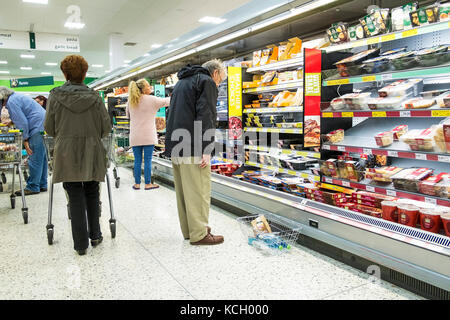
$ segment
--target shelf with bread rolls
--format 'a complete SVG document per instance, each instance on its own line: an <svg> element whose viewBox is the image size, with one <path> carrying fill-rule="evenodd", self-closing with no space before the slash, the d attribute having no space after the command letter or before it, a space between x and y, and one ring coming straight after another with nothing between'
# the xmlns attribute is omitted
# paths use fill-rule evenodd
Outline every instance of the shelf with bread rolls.
<svg viewBox="0 0 450 320"><path fill-rule="evenodd" d="M243 94L256 94L267 93L285 91L285 90L303 88L303 81L295 80L294 81L290 81L276 84L276 85L263 86L254 88L249 88L243 89Z"/></svg>
<svg viewBox="0 0 450 320"><path fill-rule="evenodd" d="M298 56L298 57L286 60L275 62L268 64L260 66L249 68L247 70L248 73L261 73L269 71L275 71L293 68L297 68L303 66L303 59L304 61L303 55Z"/></svg>

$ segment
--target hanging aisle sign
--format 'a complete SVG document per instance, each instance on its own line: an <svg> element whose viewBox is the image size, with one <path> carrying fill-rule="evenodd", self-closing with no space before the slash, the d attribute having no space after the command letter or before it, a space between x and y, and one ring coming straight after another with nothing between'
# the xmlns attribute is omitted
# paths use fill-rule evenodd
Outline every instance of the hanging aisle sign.
<svg viewBox="0 0 450 320"><path fill-rule="evenodd" d="M70 52L80 52L80 43L79 36L75 35L54 34L42 33L35 33L15 31L0 30L0 49L32 50L45 51Z"/></svg>
<svg viewBox="0 0 450 320"><path fill-rule="evenodd" d="M26 78L18 79L11 79L10 82L10 86L11 88L39 86L54 85L54 78L53 76L49 76L47 77Z"/></svg>

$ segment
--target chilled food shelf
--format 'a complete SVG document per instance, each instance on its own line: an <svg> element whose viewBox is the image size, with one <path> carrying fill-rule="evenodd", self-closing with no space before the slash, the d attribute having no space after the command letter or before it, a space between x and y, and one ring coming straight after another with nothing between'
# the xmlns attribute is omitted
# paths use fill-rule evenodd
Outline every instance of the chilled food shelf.
<svg viewBox="0 0 450 320"><path fill-rule="evenodd" d="M450 109L429 109L425 110L409 110L385 111L381 110L373 111L351 111L329 112L326 111L322 112L322 118L351 118L355 117L368 118L405 118L416 117L420 118L427 117L441 118L446 117L450 117Z"/></svg>
<svg viewBox="0 0 450 320"><path fill-rule="evenodd" d="M303 87L303 81L295 81L291 82L288 82L282 83L275 85L264 87L252 88L242 90L244 94L256 94L272 92L283 91L289 89L297 89Z"/></svg>
<svg viewBox="0 0 450 320"><path fill-rule="evenodd" d="M277 133L297 134L303 134L303 129L301 128L286 129L280 128L245 128L244 131L247 132L258 132Z"/></svg>
<svg viewBox="0 0 450 320"><path fill-rule="evenodd" d="M371 182L372 180L367 179L357 182L341 179L329 177L322 177L322 182L332 184L349 188L353 188L366 191L389 196L408 199L425 202L430 204L439 205L443 206L450 207L450 199L445 199L426 195L418 193L409 192L395 189L392 184L385 185L383 186L379 184Z"/></svg>
<svg viewBox="0 0 450 320"><path fill-rule="evenodd" d="M293 106L291 107L287 107L267 108L247 108L243 110L243 113L246 114L267 113L282 113L299 112L303 112L303 107L301 106Z"/></svg>
<svg viewBox="0 0 450 320"><path fill-rule="evenodd" d="M337 45L333 45L324 49L327 53L339 51L347 49L354 48L376 44L385 43L396 40L404 39L416 36L418 36L446 30L450 28L450 22L448 21L422 26L408 30L401 31L390 33L355 41L345 43Z"/></svg>
<svg viewBox="0 0 450 320"><path fill-rule="evenodd" d="M257 151L273 153L277 153L294 156L299 156L312 158L319 159L321 158L321 154L316 152L304 151L300 151L288 149L270 148L271 147L258 146L246 145L245 148L246 150Z"/></svg>
<svg viewBox="0 0 450 320"><path fill-rule="evenodd" d="M425 78L450 77L450 65L443 65L443 66L424 68L426 67L411 69L404 71L390 71L386 73L349 77L347 78L331 79L323 81L323 86L335 86L348 84L369 83L369 82L384 81L418 78Z"/></svg>
<svg viewBox="0 0 450 320"><path fill-rule="evenodd" d="M292 59L277 62L268 64L261 66L249 68L247 70L248 73L259 73L267 71L280 70L291 68L300 67L303 65L303 54L302 56Z"/></svg>
<svg viewBox="0 0 450 320"><path fill-rule="evenodd" d="M263 169L264 169L277 173L281 173L288 174L294 176L301 177L307 179L311 181L320 182L320 176L313 175L307 171L304 172L292 170L271 166L249 161L244 162L248 166L257 167Z"/></svg>
<svg viewBox="0 0 450 320"><path fill-rule="evenodd" d="M431 139L429 148L425 150L412 150L408 144L400 141L395 141L387 147L380 147L377 143L375 138L378 134L388 132L401 125L407 125L409 131L416 130L422 131L438 124L442 120L439 118L414 118L370 118L356 126L346 131L343 140L334 144L326 143L322 145L322 149L327 150L364 154L382 155L390 157L433 161L450 162L450 155L441 149L434 143L434 139ZM421 149L426 149L424 144Z"/></svg>

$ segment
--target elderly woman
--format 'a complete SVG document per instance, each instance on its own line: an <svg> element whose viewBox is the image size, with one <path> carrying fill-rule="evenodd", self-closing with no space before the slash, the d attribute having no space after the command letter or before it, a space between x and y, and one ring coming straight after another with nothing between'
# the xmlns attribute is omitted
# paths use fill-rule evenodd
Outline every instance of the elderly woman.
<svg viewBox="0 0 450 320"><path fill-rule="evenodd" d="M99 188L99 183L104 181L107 169L106 152L101 140L111 132L110 118L100 95L83 83L88 69L88 64L84 58L78 55L70 55L63 60L60 67L67 81L63 86L53 89L50 93L47 104L47 116L45 120L45 129L49 135L55 137L53 184L63 182L63 187L67 192L69 200L74 248L80 255L84 255L89 245L89 237L94 248L103 241L99 220L100 199Z"/></svg>
<svg viewBox="0 0 450 320"><path fill-rule="evenodd" d="M0 87L0 98L3 106L7 109L11 120L18 129L22 130L24 143L25 148L29 156L28 160L29 170L29 177L27 181L27 185L24 191L25 196L32 195L47 191L47 166L45 146L41 133L44 129L43 126L46 112L39 104L29 97L25 95L17 93L5 87ZM14 193L19 196L22 194L20 190Z"/></svg>

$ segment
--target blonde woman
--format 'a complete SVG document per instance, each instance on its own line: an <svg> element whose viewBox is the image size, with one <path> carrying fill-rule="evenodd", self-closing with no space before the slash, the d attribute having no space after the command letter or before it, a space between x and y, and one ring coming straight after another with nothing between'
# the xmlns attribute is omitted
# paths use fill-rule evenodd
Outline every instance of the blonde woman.
<svg viewBox="0 0 450 320"><path fill-rule="evenodd" d="M151 95L151 88L149 84L145 79L133 81L129 84L129 98L126 111L127 116L130 120L130 145L133 149L135 159L134 166L135 185L133 185L133 190L140 190L141 184L141 172L143 155L144 153L144 166L145 190L151 190L159 188L159 186L151 183L151 164L154 146L158 142L156 127L156 114L160 108L170 106L170 98L159 98Z"/></svg>

